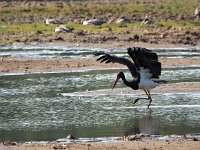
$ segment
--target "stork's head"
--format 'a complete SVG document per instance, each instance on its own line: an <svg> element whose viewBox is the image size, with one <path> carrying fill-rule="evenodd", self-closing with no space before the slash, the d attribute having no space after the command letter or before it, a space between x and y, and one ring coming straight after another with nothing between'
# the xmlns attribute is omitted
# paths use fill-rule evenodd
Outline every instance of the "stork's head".
<svg viewBox="0 0 200 150"><path fill-rule="evenodd" d="M122 80L126 79L125 78L125 76L123 72L119 72L117 75L116 79L113 84L112 88L113 90L115 86L121 77Z"/></svg>

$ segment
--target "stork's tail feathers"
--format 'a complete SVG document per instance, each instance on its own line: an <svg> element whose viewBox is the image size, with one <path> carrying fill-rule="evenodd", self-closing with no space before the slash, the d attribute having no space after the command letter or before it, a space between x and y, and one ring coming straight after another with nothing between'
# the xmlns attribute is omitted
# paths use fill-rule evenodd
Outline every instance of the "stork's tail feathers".
<svg viewBox="0 0 200 150"><path fill-rule="evenodd" d="M165 84L169 82L165 80L156 79L152 79L152 81L153 81L160 84Z"/></svg>

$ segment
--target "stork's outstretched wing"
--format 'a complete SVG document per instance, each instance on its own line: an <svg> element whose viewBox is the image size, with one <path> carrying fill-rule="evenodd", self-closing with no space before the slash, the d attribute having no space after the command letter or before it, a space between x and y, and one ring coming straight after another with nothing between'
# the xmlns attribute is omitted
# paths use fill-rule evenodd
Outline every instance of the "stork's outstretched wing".
<svg viewBox="0 0 200 150"><path fill-rule="evenodd" d="M121 57L116 56L105 53L100 52L98 53L93 54L96 56L101 56L96 60L99 61L101 62L99 63L104 63L102 62L108 63L112 63L110 62L114 63L117 63L122 64L127 66L131 73L133 77L134 78L138 76L138 70L133 62L128 59Z"/></svg>
<svg viewBox="0 0 200 150"><path fill-rule="evenodd" d="M161 74L161 63L159 62L157 54L153 52L152 51L145 48L137 47L131 47L133 48L128 48L128 53L133 60L138 70L139 70L140 67L143 67L149 69L151 74L152 74L152 78L159 78L159 77Z"/></svg>

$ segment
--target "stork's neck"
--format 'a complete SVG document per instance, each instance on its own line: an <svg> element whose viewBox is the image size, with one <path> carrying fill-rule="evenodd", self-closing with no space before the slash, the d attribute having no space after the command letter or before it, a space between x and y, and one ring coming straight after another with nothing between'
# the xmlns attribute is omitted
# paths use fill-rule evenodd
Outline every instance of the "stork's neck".
<svg viewBox="0 0 200 150"><path fill-rule="evenodd" d="M127 81L125 77L125 75L121 76L121 78L124 84L128 86L129 87L130 87L135 90L139 89L139 86L138 85L140 81L140 76L139 76L135 79L134 79L131 81Z"/></svg>

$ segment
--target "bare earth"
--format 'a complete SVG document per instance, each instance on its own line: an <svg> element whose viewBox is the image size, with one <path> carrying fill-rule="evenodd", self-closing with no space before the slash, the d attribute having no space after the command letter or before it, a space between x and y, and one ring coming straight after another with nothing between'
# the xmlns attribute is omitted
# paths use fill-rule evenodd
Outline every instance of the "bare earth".
<svg viewBox="0 0 200 150"><path fill-rule="evenodd" d="M3 150L47 150L58 149L77 150L89 150L87 149L96 150L157 150L155 149L162 150L199 150L200 148L200 141L185 140L181 139L176 139L178 140L170 141L155 141L151 140L141 141L128 141L108 142L97 142L77 143L73 143L55 144L51 143L47 144L19 144L15 146L3 146L3 144L0 144L0 149Z"/></svg>
<svg viewBox="0 0 200 150"><path fill-rule="evenodd" d="M106 64L97 62L95 56L94 58L88 59L64 59L50 58L52 59L44 58L1 58L0 61L0 72L3 73L17 73L21 72L25 73L44 72L66 71L73 71L86 68L94 69L96 68L100 68L104 69L109 68L126 68L126 67L119 64ZM163 67L178 67L194 65L199 65L200 63L200 59L198 58L170 58L163 58L165 59L160 59L161 62Z"/></svg>
<svg viewBox="0 0 200 150"><path fill-rule="evenodd" d="M99 68L103 69L108 68L126 68L126 66L123 66L119 64L105 64L97 62L95 57L93 57L89 59L75 59L77 58L72 59L44 58L13 58L7 57L9 58L0 58L0 70L1 74L4 73L24 73L45 72L67 71L74 71L82 69L92 69ZM149 49L156 48L164 48L162 47L169 48L182 47L186 48L187 46L185 45L163 44L151 44L140 42L133 43L131 42L118 42L112 41L114 42L105 42L104 44L100 43L95 44L91 43L78 43L78 44L63 42L65 43L59 42L50 43L47 45L52 46L58 45L61 46L66 46L90 47L111 48L126 48L135 46L136 47L144 47ZM200 59L198 58L163 58L165 59L160 59L161 64L162 62L162 67L179 67L195 65L199 65L200 63ZM198 48L200 45L197 45ZM22 46L24 45L19 45Z"/></svg>
<svg viewBox="0 0 200 150"><path fill-rule="evenodd" d="M61 143L53 142L40 144L36 144L16 143L16 145L0 143L0 150L35 150L64 149L76 150L83 149L102 150L106 149L115 150L121 149L128 150L150 150L154 149L167 150L200 150L200 142L198 139L197 141L190 139L179 138L171 141L165 140L153 140L127 141L121 140L123 141L111 142L97 142L75 143ZM11 58L0 58L0 74L15 73L26 73L45 72L70 71L74 71L82 69L95 69L97 68L102 69L111 68L109 67L116 68L125 68L127 67L117 64L101 64L95 60L97 58L85 59L59 59L55 58L51 59L43 58ZM166 84L159 87L161 88L156 88L154 92L168 92L176 90L181 91L188 91L189 88L192 91L200 91L200 83L180 83L176 84ZM200 58L175 58L177 59L169 58L160 59L160 60L164 67L179 67L195 65L200 65ZM129 91L122 89L115 89L117 90L129 92Z"/></svg>

